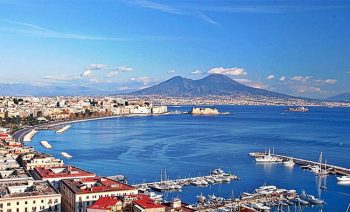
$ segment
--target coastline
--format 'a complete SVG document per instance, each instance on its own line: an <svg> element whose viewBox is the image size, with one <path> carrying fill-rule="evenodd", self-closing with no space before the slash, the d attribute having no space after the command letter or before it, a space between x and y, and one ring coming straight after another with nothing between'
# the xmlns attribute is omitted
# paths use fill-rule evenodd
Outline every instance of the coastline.
<svg viewBox="0 0 350 212"><path fill-rule="evenodd" d="M73 120L65 120L53 122L46 123L33 126L30 126L26 128L21 129L17 131L12 134L13 138L24 145L25 142L23 138L33 130L37 130L38 131L43 130L39 128L50 127L52 127L74 123L84 122L91 121L100 120L111 119L129 117L136 117L155 116L175 114L177 113L172 113L166 112L168 113L158 114L136 114L122 115L118 115L102 117L96 117L83 119Z"/></svg>

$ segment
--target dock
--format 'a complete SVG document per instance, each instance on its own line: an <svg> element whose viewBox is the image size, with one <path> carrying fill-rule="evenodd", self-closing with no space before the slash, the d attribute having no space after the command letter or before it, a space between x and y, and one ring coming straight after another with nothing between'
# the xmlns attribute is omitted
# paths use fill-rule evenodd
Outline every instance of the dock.
<svg viewBox="0 0 350 212"><path fill-rule="evenodd" d="M226 173L220 169L214 169L216 170L210 172L210 175L195 177L184 178L171 180L169 179L162 180L159 182L153 182L137 184L132 185L142 191L150 190L159 191L157 192L168 191L181 191L182 187L192 185L192 186L205 187L210 185L211 184L216 184L229 183L234 180L239 180L238 176Z"/></svg>
<svg viewBox="0 0 350 212"><path fill-rule="evenodd" d="M274 154L274 153L270 155L281 159L284 161L292 160L295 164L302 166L309 166L307 165L314 166L325 166L325 164L318 162L305 159L298 158L284 155L278 154ZM334 174L345 175L349 175L350 177L350 169L338 166L337 165L327 164L327 170ZM249 153L250 156L255 157L261 157L267 155L267 153L263 152L252 152L254 153Z"/></svg>

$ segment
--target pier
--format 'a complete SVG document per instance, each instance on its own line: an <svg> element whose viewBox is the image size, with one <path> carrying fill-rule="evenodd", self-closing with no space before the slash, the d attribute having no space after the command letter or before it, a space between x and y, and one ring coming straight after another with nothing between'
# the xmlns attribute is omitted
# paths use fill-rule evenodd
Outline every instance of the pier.
<svg viewBox="0 0 350 212"><path fill-rule="evenodd" d="M329 171L334 174L345 175L349 175L350 177L350 169L348 168L341 167L336 165L326 164L314 161L294 157L286 156L287 155L274 154L274 153L270 155L281 159L283 160L281 161L287 161L291 160L292 161L296 164L302 166L326 166ZM261 157L267 155L267 153L261 152L252 152L254 153L249 153L250 156L255 157Z"/></svg>
<svg viewBox="0 0 350 212"><path fill-rule="evenodd" d="M234 180L238 180L239 178L237 176L230 174L224 172L224 171L220 169L216 169L212 171L211 170L210 175L209 175L197 177L193 177L177 179L173 180L165 179L167 180L162 180L159 182L153 182L138 184L136 184L132 185L142 191L152 190L160 192L165 191L181 191L182 187L185 186L193 185L194 186L205 187L211 184L215 184L228 183Z"/></svg>

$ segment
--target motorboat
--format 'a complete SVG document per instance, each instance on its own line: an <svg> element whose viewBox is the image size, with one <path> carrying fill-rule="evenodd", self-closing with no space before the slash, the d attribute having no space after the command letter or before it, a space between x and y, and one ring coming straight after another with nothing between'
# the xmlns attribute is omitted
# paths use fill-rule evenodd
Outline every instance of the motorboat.
<svg viewBox="0 0 350 212"><path fill-rule="evenodd" d="M292 160L286 160L288 161L284 161L283 164L284 165L287 167L293 167L295 164L296 163Z"/></svg>
<svg viewBox="0 0 350 212"><path fill-rule="evenodd" d="M324 204L324 201L315 197L315 196L308 194L304 191L303 191L302 195L300 197L301 199L306 201L310 203L311 204L315 205L319 205Z"/></svg>
<svg viewBox="0 0 350 212"><path fill-rule="evenodd" d="M338 182L339 181L348 181L350 184L350 176L348 175L343 175L345 176L337 177Z"/></svg>
<svg viewBox="0 0 350 212"><path fill-rule="evenodd" d="M271 155L270 148L267 155L260 156L255 158L256 162L282 162L282 159Z"/></svg>

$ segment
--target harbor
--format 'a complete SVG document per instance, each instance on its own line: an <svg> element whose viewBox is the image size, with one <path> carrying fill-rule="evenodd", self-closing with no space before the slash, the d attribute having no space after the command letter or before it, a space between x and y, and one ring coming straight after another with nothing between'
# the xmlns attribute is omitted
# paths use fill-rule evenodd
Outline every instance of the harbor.
<svg viewBox="0 0 350 212"><path fill-rule="evenodd" d="M273 153L269 152L255 152L249 153L250 156L255 158L257 162L284 162L291 161L296 164L300 166L304 169L308 169L313 170L318 174L320 175L325 174L336 174L341 175L350 176L350 170L349 168L341 167L336 165L328 164L322 162L322 154L321 152L319 161L314 161L283 155ZM317 170L315 170L316 167Z"/></svg>
<svg viewBox="0 0 350 212"><path fill-rule="evenodd" d="M274 211L289 211L293 210L298 211L302 211L304 207L313 206L317 206L321 207L325 203L323 200L319 199L312 195L308 194L304 191L299 195L296 190L291 189L291 190L280 188L273 185L263 185L256 189L252 193L244 192L237 198L233 196L230 198L226 198L218 197L214 195L203 196L202 194L197 196L197 203L191 206L196 210L201 211L253 211L270 211L274 209Z"/></svg>
<svg viewBox="0 0 350 212"><path fill-rule="evenodd" d="M229 173L224 172L222 169L218 168L210 172L210 174L204 176L184 178L172 180L168 179L165 172L165 177L164 181L162 178L164 173L161 173L161 181L159 182L155 182L138 184L132 185L135 187L144 192L151 190L159 192L168 191L181 191L182 187L185 186L189 186L206 187L212 184L217 184L228 183L234 180L238 180L240 178L239 177Z"/></svg>

